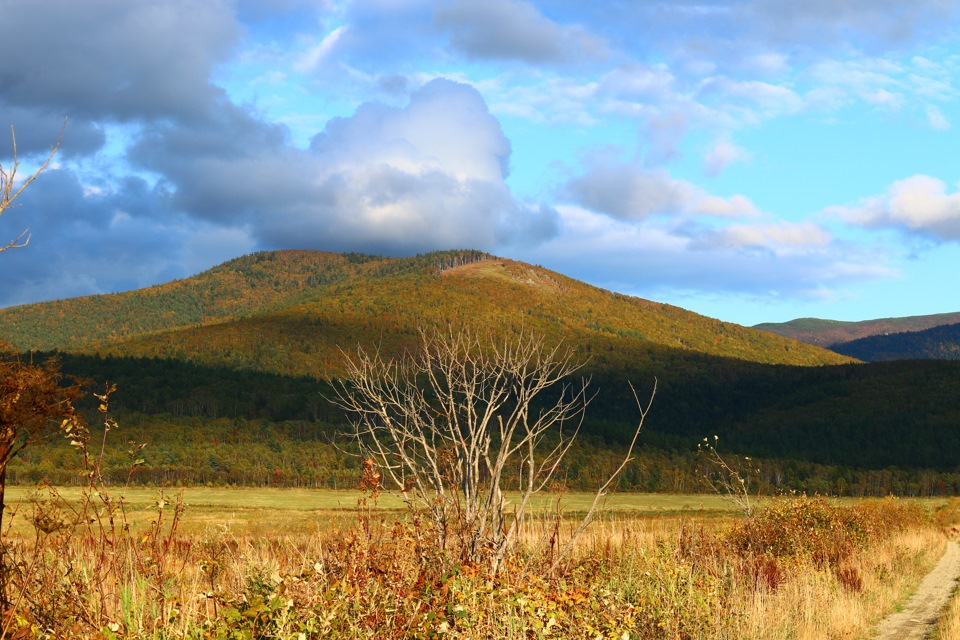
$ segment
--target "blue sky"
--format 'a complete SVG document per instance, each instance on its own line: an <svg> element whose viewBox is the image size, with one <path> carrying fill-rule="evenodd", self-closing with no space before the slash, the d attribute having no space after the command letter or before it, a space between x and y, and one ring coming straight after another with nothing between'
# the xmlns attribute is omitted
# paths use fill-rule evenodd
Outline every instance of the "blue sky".
<svg viewBox="0 0 960 640"><path fill-rule="evenodd" d="M173 0L165 3L103 0L0 0L0 124L15 126L23 176L41 161L65 117L70 118L55 162L0 220L4 241L30 227L30 247L4 253L0 306L129 289L180 278L251 251L296 248L406 255L437 249L475 248L548 267L590 283L747 325L809 316L847 320L960 311L955 274L960 266L959 5L952 0L758 0L583 2L572 0ZM0 135L0 159L10 167L10 139Z"/></svg>

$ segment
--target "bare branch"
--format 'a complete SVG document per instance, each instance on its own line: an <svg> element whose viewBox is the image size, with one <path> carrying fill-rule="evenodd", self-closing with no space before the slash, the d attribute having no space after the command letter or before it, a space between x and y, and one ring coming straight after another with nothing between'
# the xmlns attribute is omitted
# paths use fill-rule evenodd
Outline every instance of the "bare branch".
<svg viewBox="0 0 960 640"><path fill-rule="evenodd" d="M640 413L640 417L631 442L619 466L609 475L607 479L598 489L588 511L565 545L563 549L554 559L550 568L552 572L572 548L576 540L591 523L596 510L602 498L608 493L609 489L625 468L633 459L632 454L637 442L645 420L652 406L657 390L657 381L655 377L653 388L645 407L641 402L632 383L629 384Z"/></svg>
<svg viewBox="0 0 960 640"><path fill-rule="evenodd" d="M16 177L19 166L19 161L15 131L12 124L10 128L12 141L12 163L7 170L0 163L0 215L13 206L15 202L29 185L45 170L59 149L66 126L67 120L65 119L55 144L51 148L50 153L38 169L24 180L17 188L16 183ZM26 247L30 241L29 228L5 245L0 245L0 252L12 249Z"/></svg>
<svg viewBox="0 0 960 640"><path fill-rule="evenodd" d="M335 386L334 401L354 419L351 436L359 442L364 455L374 460L410 507L430 512L440 545L445 548L452 518L457 518L453 532L464 560L488 560L496 573L519 533L531 496L546 486L577 435L584 411L592 398L587 394L587 380L579 388L563 385L557 398L543 401L545 391L583 367L566 348L545 346L543 339L523 334L518 337L484 341L466 330L439 332L421 331L421 349L396 361L386 361L379 351L369 354L361 349L346 359L348 379ZM509 516L505 489L517 471L521 497ZM548 448L542 446L548 433L557 438ZM569 423L577 425L572 430L563 428Z"/></svg>

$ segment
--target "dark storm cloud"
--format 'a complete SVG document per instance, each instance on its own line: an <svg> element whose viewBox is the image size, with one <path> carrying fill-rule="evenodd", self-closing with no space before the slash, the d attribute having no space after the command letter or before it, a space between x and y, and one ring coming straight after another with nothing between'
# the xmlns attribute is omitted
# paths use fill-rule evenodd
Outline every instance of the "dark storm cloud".
<svg viewBox="0 0 960 640"><path fill-rule="evenodd" d="M60 131L64 130L57 157L58 160L92 154L102 147L106 139L103 128L96 123L88 120L77 120L70 122L64 128L64 116L58 116L33 109L2 107L0 111L4 120L0 122L0 158L7 163L11 160L13 135L9 127L14 127L18 154L21 161L33 155L48 155L57 142Z"/></svg>
<svg viewBox="0 0 960 640"><path fill-rule="evenodd" d="M82 185L73 172L66 170L48 170L19 199L16 207L6 212L0 220L0 233L3 238L28 226L32 237L28 248L3 253L3 285L0 289L0 306L61 297L123 290L187 275L181 266L182 246L189 234L189 224L180 216L172 215L146 183L138 178L127 178L116 192L105 193L91 192Z"/></svg>
<svg viewBox="0 0 960 640"><path fill-rule="evenodd" d="M212 99L222 92L208 82L211 65L226 58L240 33L229 5L223 1L173 0L161 3L120 0L44 0L3 0L0 8L0 97L6 105L40 110L79 119L109 118L122 121L174 117L188 119L206 114Z"/></svg>

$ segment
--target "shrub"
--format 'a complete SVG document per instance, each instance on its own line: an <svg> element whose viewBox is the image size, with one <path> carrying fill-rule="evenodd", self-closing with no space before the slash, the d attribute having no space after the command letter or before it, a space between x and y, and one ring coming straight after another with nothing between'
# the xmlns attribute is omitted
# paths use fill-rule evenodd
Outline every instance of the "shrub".
<svg viewBox="0 0 960 640"><path fill-rule="evenodd" d="M821 497L794 496L774 500L730 531L729 540L734 548L745 554L765 554L780 558L808 558L820 563L836 564L853 550L862 546L870 539L888 536L908 525L923 522L924 516L919 507L892 498L866 502L853 506L842 506Z"/></svg>

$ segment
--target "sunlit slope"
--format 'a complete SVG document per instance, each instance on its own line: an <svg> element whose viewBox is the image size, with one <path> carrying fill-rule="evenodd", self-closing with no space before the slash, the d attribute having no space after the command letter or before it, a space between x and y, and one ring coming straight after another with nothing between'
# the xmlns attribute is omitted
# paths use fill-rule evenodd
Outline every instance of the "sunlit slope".
<svg viewBox="0 0 960 640"><path fill-rule="evenodd" d="M230 261L193 277L139 290L115 294L90 296L0 309L0 338L23 350L73 349L88 343L114 341L149 332L199 325L253 315L263 310L285 306L307 292L357 275L377 259L368 256L346 255L307 251L284 251L249 255Z"/></svg>
<svg viewBox="0 0 960 640"><path fill-rule="evenodd" d="M89 344L82 351L105 354L170 358L209 365L216 364L293 375L329 375L339 373L343 351L377 344L392 352L417 343L419 326L466 325L498 335L508 332L527 331L545 335L549 341L562 340L601 368L637 365L638 360L658 358L665 350L705 354L762 363L816 365L850 362L849 358L768 333L700 316L676 307L611 293L538 267L503 259L484 260L441 272L432 256L374 261L352 266L350 276L300 292L285 306L229 320Z"/></svg>

